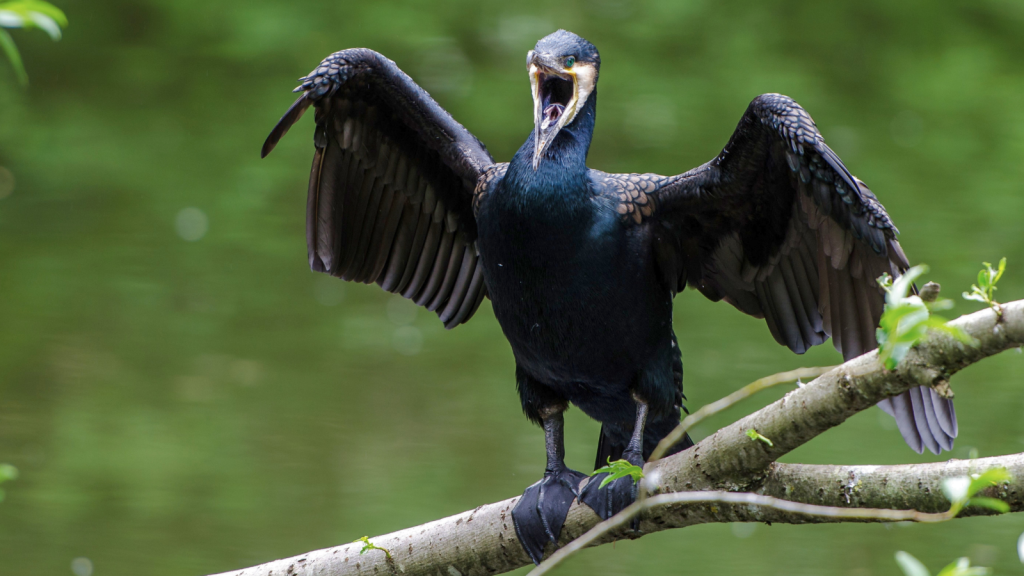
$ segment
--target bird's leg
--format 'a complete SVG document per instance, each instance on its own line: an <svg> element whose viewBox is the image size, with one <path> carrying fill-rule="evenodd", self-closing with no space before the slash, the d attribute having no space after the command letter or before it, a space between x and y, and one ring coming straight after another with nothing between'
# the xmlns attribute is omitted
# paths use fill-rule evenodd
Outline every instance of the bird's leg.
<svg viewBox="0 0 1024 576"><path fill-rule="evenodd" d="M560 410L551 414L543 419L543 427L545 434L546 456L547 456L545 474L549 474L556 473L566 468L564 461L564 423L563 412Z"/></svg>
<svg viewBox="0 0 1024 576"><path fill-rule="evenodd" d="M593 509L601 518L606 520L626 507L636 500L640 483L634 481L630 475L613 481L601 489L600 484L608 474L603 472L592 477L581 492L579 497L580 501ZM643 451L644 445L644 430L649 409L647 403L634 395L637 407L636 418L632 435L621 457L631 464L642 467L644 463ZM638 527L638 521L634 521L632 526L635 531Z"/></svg>
<svg viewBox="0 0 1024 576"><path fill-rule="evenodd" d="M548 540L556 544L570 506L579 495L578 487L586 475L568 468L564 462L564 423L563 416L564 406L540 410L545 437L547 460L544 476L541 480L527 488L512 510L513 524L521 544L535 564L539 564L543 557L544 546Z"/></svg>
<svg viewBox="0 0 1024 576"><path fill-rule="evenodd" d="M638 398L636 399L637 407L636 418L632 435L626 449L623 453L622 458L634 465L642 467L644 463L643 454L643 443L645 426L649 408L647 403Z"/></svg>

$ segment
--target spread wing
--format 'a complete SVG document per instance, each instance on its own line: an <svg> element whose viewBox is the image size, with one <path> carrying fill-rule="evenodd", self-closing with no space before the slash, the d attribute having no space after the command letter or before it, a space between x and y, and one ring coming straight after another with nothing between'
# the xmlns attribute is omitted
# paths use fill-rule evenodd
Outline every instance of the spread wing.
<svg viewBox="0 0 1024 576"><path fill-rule="evenodd" d="M477 231L472 209L473 191L482 173L494 162L484 146L390 60L369 49L349 49L330 55L295 90L303 92L268 136L261 153L265 157L311 104L316 110L315 149L307 199L307 249L311 268L346 280L378 284L386 290L404 296L437 313L448 329L469 319L486 294L476 243Z"/></svg>
<svg viewBox="0 0 1024 576"><path fill-rule="evenodd" d="M824 141L809 115L789 97L769 93L756 98L750 105L725 149L712 161L680 176L626 175L618 209L625 219L650 226L657 260L665 282L676 292L689 284L713 300L725 300L747 314L763 317L776 340L799 354L831 337L835 347L848 360L876 348L875 331L883 309L884 295L875 280L885 272L896 277L908 268L908 262L896 238L897 229L874 194L851 174ZM920 454L925 446L935 453L950 449L958 428L951 401L941 398L931 388L917 388L879 404L896 419L904 439Z"/></svg>

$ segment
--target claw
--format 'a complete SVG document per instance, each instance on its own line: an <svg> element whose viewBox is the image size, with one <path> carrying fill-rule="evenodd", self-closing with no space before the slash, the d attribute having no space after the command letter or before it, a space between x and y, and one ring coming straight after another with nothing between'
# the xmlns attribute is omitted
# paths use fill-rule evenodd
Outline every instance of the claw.
<svg viewBox="0 0 1024 576"><path fill-rule="evenodd" d="M610 483L605 488L600 488L600 484L608 474L602 473L592 477L579 494L579 501L588 506L605 521L634 502L638 495L639 483L635 483L631 477L620 478ZM622 457L633 465L643 466L643 457L636 453L625 452ZM638 518L631 524L634 530L638 529Z"/></svg>
<svg viewBox="0 0 1024 576"><path fill-rule="evenodd" d="M566 468L552 472L546 473L543 479L527 488L523 495L512 510L512 517L517 536L524 549L535 564L539 564L543 557L544 546L549 541L556 544L570 507L579 497L578 485L586 476L581 473Z"/></svg>
<svg viewBox="0 0 1024 576"><path fill-rule="evenodd" d="M536 510L537 513L540 518L546 534L551 542L557 544L557 534L554 533L551 527L549 519L544 515L544 502L546 485L542 482L539 488L539 495Z"/></svg>

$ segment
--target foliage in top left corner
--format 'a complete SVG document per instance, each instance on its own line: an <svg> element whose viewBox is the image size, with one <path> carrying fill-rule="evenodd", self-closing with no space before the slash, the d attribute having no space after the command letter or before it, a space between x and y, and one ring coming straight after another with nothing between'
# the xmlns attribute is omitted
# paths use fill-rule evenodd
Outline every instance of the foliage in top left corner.
<svg viewBox="0 0 1024 576"><path fill-rule="evenodd" d="M68 21L64 13L58 8L47 2L40 0L11 0L4 2L0 2L0 47L6 55L14 70L19 82L23 86L28 85L28 76L13 37L5 29L23 28L21 29L37 28L44 31L56 42L62 38L62 30L68 26Z"/></svg>

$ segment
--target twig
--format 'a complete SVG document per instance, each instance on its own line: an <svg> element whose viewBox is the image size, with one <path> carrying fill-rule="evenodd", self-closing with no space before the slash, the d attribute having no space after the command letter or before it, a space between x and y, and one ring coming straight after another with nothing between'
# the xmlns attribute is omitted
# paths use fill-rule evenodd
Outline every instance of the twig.
<svg viewBox="0 0 1024 576"><path fill-rule="evenodd" d="M719 400L703 406L695 412L687 416L681 423L659 442L647 462L651 462L661 459L667 450L677 443L692 427L704 419L716 414L757 393L773 386L799 380L803 378L815 378L837 367L838 366L828 366L824 367L806 367L779 373L759 379L747 385Z"/></svg>
<svg viewBox="0 0 1024 576"><path fill-rule="evenodd" d="M571 555L586 547L610 532L626 525L638 514L652 508L674 504L713 503L743 504L771 508L787 512L816 516L847 519L867 519L887 521L909 521L927 523L943 522L954 518L956 512L928 513L912 510L864 509L823 506L794 502L757 494L716 491L701 491L665 494L654 496L642 501L638 500L615 515L559 549L530 572L527 576L541 576L556 567Z"/></svg>

